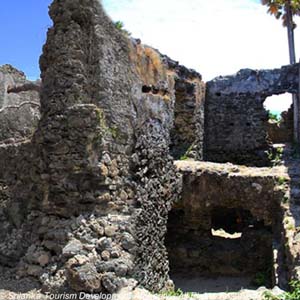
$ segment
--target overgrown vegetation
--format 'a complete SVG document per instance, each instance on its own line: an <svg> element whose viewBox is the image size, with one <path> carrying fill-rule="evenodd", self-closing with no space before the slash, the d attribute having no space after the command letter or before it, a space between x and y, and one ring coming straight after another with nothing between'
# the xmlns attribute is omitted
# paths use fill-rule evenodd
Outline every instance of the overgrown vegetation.
<svg viewBox="0 0 300 300"><path fill-rule="evenodd" d="M268 158L271 163L272 166L275 166L280 164L281 163L284 149L281 147L276 147L278 148L273 148L268 151Z"/></svg>
<svg viewBox="0 0 300 300"><path fill-rule="evenodd" d="M290 282L290 286L291 290L290 291L278 296L275 296L272 292L268 291L266 291L263 295L263 300L300 300L300 281L297 281L295 280Z"/></svg>
<svg viewBox="0 0 300 300"><path fill-rule="evenodd" d="M277 181L278 185L284 185L288 182L288 178L284 177L285 176L281 176L277 178Z"/></svg>

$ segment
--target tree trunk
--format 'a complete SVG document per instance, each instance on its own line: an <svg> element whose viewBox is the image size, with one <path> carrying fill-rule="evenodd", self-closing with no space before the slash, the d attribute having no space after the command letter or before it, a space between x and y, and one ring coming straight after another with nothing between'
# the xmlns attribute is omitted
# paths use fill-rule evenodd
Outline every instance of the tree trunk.
<svg viewBox="0 0 300 300"><path fill-rule="evenodd" d="M293 17L291 9L291 4L290 0L286 1L286 5L285 7L287 20L286 21L288 37L289 53L290 60L290 64L295 64L296 62L295 48L294 35L294 30ZM299 145L300 141L300 136L299 115L299 109L300 87L300 81L299 83L299 92L297 96L297 94L293 94L293 98L294 118L294 142ZM300 76L299 79L300 80Z"/></svg>
<svg viewBox="0 0 300 300"><path fill-rule="evenodd" d="M286 4L285 8L286 10L286 14L287 20L286 20L288 39L289 50L290 64L295 64L296 62L295 48L294 37L294 29L293 18L290 3L290 1L287 1Z"/></svg>

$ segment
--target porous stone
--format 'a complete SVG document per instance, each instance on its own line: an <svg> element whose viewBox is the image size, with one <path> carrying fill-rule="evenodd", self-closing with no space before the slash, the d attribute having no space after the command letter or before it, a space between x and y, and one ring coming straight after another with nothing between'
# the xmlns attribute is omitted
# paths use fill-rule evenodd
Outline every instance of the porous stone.
<svg viewBox="0 0 300 300"><path fill-rule="evenodd" d="M73 260L69 260L71 261L68 261L66 270L67 272L67 277L69 281L70 286L76 291L81 291L83 290L89 292L96 292L101 290L101 278L100 274L97 273L96 269L92 264L88 263L81 265L76 265L76 261L74 264Z"/></svg>
<svg viewBox="0 0 300 300"><path fill-rule="evenodd" d="M83 249L83 247L82 243L78 240L74 239L75 240L72 240L63 248L62 253L65 257L70 257L75 256L75 255L80 253Z"/></svg>
<svg viewBox="0 0 300 300"><path fill-rule="evenodd" d="M268 165L268 150L270 149L271 141L267 135L268 113L264 108L263 104L267 97L287 92L292 93L297 93L298 85L299 64L295 64L272 70L259 70L243 69L234 75L218 77L206 83L205 116L205 132L204 159L209 161L220 162L229 162L257 166L264 166ZM290 138L292 134L288 134Z"/></svg>
<svg viewBox="0 0 300 300"><path fill-rule="evenodd" d="M24 73L9 65L0 66L0 143L12 143L18 141L25 140L31 137L37 127L37 124L40 117L39 106L40 108L40 99L38 91L30 87L26 90L22 91L8 92L12 87L26 85L30 86L31 82L27 80ZM34 86L33 82L31 86Z"/></svg>

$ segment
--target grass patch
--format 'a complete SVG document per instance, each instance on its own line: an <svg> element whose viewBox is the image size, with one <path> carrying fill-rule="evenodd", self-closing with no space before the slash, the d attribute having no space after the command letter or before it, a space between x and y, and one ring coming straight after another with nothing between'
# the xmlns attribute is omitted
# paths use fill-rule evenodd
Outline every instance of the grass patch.
<svg viewBox="0 0 300 300"><path fill-rule="evenodd" d="M262 300L300 300L300 281L294 280L290 282L290 291L288 292L283 293L282 295L276 296L269 291L264 292Z"/></svg>
<svg viewBox="0 0 300 300"><path fill-rule="evenodd" d="M189 292L184 292L180 289L176 289L176 290L164 292L161 292L159 295L167 297L181 297L185 296L192 297L197 293Z"/></svg>

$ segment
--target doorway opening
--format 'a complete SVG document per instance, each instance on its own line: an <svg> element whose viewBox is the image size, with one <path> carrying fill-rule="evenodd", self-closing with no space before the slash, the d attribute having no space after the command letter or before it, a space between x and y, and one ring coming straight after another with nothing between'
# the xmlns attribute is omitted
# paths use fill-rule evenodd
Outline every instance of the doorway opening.
<svg viewBox="0 0 300 300"><path fill-rule="evenodd" d="M269 141L273 144L278 144L290 142L293 140L293 116L292 95L287 93L275 96L268 97L265 101L264 106L268 114L267 131Z"/></svg>

